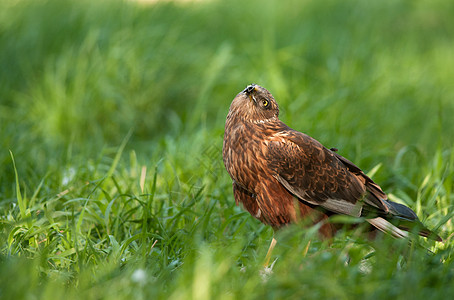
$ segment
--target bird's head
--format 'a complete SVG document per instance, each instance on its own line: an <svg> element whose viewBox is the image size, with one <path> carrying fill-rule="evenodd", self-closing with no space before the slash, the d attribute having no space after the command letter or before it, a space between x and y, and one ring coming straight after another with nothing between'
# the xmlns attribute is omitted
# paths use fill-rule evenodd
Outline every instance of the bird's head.
<svg viewBox="0 0 454 300"><path fill-rule="evenodd" d="M246 121L250 121L254 123L262 123L278 119L279 111L278 105L270 92L264 88L254 84L252 84L247 86L244 90L237 95L230 106L230 112L236 114Z"/></svg>

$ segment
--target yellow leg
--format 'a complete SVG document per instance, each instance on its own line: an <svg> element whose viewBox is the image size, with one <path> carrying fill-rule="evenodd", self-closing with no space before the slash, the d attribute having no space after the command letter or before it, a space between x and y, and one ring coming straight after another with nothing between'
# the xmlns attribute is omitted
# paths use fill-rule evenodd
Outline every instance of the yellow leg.
<svg viewBox="0 0 454 300"><path fill-rule="evenodd" d="M304 250L303 251L303 256L304 258L307 254L311 243L311 240L309 240Z"/></svg>
<svg viewBox="0 0 454 300"><path fill-rule="evenodd" d="M265 263L264 266L265 268L269 266L269 264L271 257L272 252L277 242L275 238L273 237L265 259Z"/></svg>

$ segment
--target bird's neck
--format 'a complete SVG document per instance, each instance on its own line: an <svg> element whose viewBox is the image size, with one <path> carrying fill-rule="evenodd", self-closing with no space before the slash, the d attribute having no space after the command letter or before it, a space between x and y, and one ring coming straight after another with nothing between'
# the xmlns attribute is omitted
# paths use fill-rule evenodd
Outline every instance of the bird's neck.
<svg viewBox="0 0 454 300"><path fill-rule="evenodd" d="M256 124L262 124L272 122L278 121L278 120L277 116L273 116L273 117L266 119L250 120L248 121L253 123Z"/></svg>
<svg viewBox="0 0 454 300"><path fill-rule="evenodd" d="M247 115L240 113L242 112L232 112L228 114L227 119L228 120L230 119L233 124L243 123L248 124L246 123L253 124L263 124L280 121L279 120L278 116L275 115L269 118L250 118L252 117Z"/></svg>

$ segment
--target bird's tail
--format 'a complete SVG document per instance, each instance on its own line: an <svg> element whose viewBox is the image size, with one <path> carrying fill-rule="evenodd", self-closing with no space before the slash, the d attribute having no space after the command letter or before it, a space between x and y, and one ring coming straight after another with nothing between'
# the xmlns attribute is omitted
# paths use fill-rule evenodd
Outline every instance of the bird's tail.
<svg viewBox="0 0 454 300"><path fill-rule="evenodd" d="M416 214L411 209L404 205L389 201L390 200L384 200L389 210L389 214L385 216L367 219L369 223L381 231L388 233L397 238L401 238L408 237L408 232L414 232L422 236L441 242L443 241L440 236L425 227L419 220Z"/></svg>
<svg viewBox="0 0 454 300"><path fill-rule="evenodd" d="M376 228L383 232L391 234L393 237L398 238L404 238L408 237L408 232L402 230L395 226L391 223L385 219L381 217L375 217L377 218L370 219L366 219L368 222Z"/></svg>

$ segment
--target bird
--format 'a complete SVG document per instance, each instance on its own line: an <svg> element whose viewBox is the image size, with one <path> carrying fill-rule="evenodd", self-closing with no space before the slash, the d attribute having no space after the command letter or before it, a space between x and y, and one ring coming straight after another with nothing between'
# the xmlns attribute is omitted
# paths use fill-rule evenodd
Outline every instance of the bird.
<svg viewBox="0 0 454 300"><path fill-rule="evenodd" d="M250 84L233 99L226 119L222 153L224 165L232 180L234 198L237 205L241 204L252 216L276 230L303 219L309 220L311 224L319 224L319 235L323 238L332 238L341 227L328 221L329 217L335 215L345 215L363 219L369 223L371 231L377 230L391 234L395 238L408 238L408 232L416 230L419 235L442 241L439 236L422 225L414 211L404 205L390 201L384 191L356 165L346 158L338 154L338 150L334 148L328 149L315 139L304 133L292 129L279 119L279 106L270 92L259 85ZM267 257L276 243L274 236Z"/></svg>

